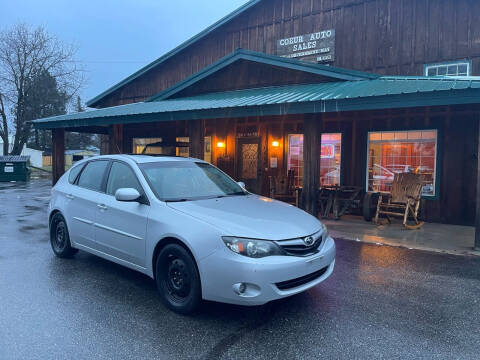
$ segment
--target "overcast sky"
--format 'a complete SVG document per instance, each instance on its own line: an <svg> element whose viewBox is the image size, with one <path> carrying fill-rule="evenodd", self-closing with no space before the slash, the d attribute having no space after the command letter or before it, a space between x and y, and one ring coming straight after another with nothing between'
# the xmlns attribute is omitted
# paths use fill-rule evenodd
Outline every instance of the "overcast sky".
<svg viewBox="0 0 480 360"><path fill-rule="evenodd" d="M78 48L77 57L87 71L87 82L81 94L82 101L85 102L173 48L245 3L247 0L97 0L83 0L79 1L65 0L0 0L1 16L0 28L2 29L18 22L23 22L34 26L43 25L51 32L66 42L75 43Z"/></svg>

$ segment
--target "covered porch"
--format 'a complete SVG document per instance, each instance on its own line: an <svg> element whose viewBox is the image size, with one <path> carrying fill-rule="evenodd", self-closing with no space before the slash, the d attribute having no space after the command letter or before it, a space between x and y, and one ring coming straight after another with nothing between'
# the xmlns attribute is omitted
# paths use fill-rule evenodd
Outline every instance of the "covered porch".
<svg viewBox="0 0 480 360"><path fill-rule="evenodd" d="M435 223L425 223L422 228L414 231L409 231L404 228L399 220L390 225L373 226L372 223L364 221L363 217L355 216L344 216L341 220L337 221L330 219L323 220L329 230L329 233L335 238L340 238L354 241L358 241L381 245L397 246L411 249L415 249L459 255L473 255L480 256L480 250L474 250L475 227L471 226L467 226Z"/></svg>
<svg viewBox="0 0 480 360"><path fill-rule="evenodd" d="M269 196L270 178L292 174L296 185L302 186L301 207L314 215L318 214L319 188L324 185L345 185L362 187L362 194L371 191L386 191L395 172L409 172L413 165L423 171L427 180L424 186L420 216L428 221L459 225L476 226L475 247L480 246L480 189L479 144L480 80L475 78L421 77L388 77L290 60L262 54L239 51L144 102L37 120L33 123L37 128L52 129L54 183L64 171L63 151L65 131L96 132L104 135L102 153L148 153L195 157L211 162L239 181L244 181L251 192ZM233 89L230 80L243 73L245 77ZM362 226L376 227L366 221ZM256 73L262 77L247 77ZM308 79L315 83L303 84ZM399 148L407 151L395 153Z"/></svg>

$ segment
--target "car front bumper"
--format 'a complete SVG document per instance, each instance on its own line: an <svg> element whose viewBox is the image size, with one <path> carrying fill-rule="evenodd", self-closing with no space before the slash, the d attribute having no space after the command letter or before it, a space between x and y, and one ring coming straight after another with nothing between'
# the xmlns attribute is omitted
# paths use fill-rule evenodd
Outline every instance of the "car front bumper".
<svg viewBox="0 0 480 360"><path fill-rule="evenodd" d="M334 269L335 257L335 244L332 238L328 237L322 246L319 253L307 257L285 256L272 256L256 259L247 257L237 254L226 248L219 250L202 260L199 265L202 282L202 297L207 300L243 305L261 305L270 301L290 296L304 291L318 284L330 276ZM246 290L240 294L238 290L241 283L245 284Z"/></svg>

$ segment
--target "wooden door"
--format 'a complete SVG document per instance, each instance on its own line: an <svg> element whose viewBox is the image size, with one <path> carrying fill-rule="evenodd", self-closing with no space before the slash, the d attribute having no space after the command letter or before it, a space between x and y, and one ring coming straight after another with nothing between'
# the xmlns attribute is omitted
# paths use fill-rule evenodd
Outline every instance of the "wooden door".
<svg viewBox="0 0 480 360"><path fill-rule="evenodd" d="M243 138L237 140L237 172L236 177L238 181L243 181L245 184L248 191L258 194L261 192L261 142L260 138Z"/></svg>

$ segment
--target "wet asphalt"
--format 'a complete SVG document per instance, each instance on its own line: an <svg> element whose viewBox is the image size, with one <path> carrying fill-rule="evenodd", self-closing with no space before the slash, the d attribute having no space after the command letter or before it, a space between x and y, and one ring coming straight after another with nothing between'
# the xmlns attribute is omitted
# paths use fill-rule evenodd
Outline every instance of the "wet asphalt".
<svg viewBox="0 0 480 360"><path fill-rule="evenodd" d="M238 359L393 359L480 359L480 258L448 255L384 246L369 245L337 239L337 259L335 272L327 281L302 294L262 306L250 308L206 302L195 316L180 316L169 311L160 304L153 281L141 274L83 252L68 260L55 258L49 245L46 215L50 186L47 180L36 180L26 184L0 184L0 359Z"/></svg>

